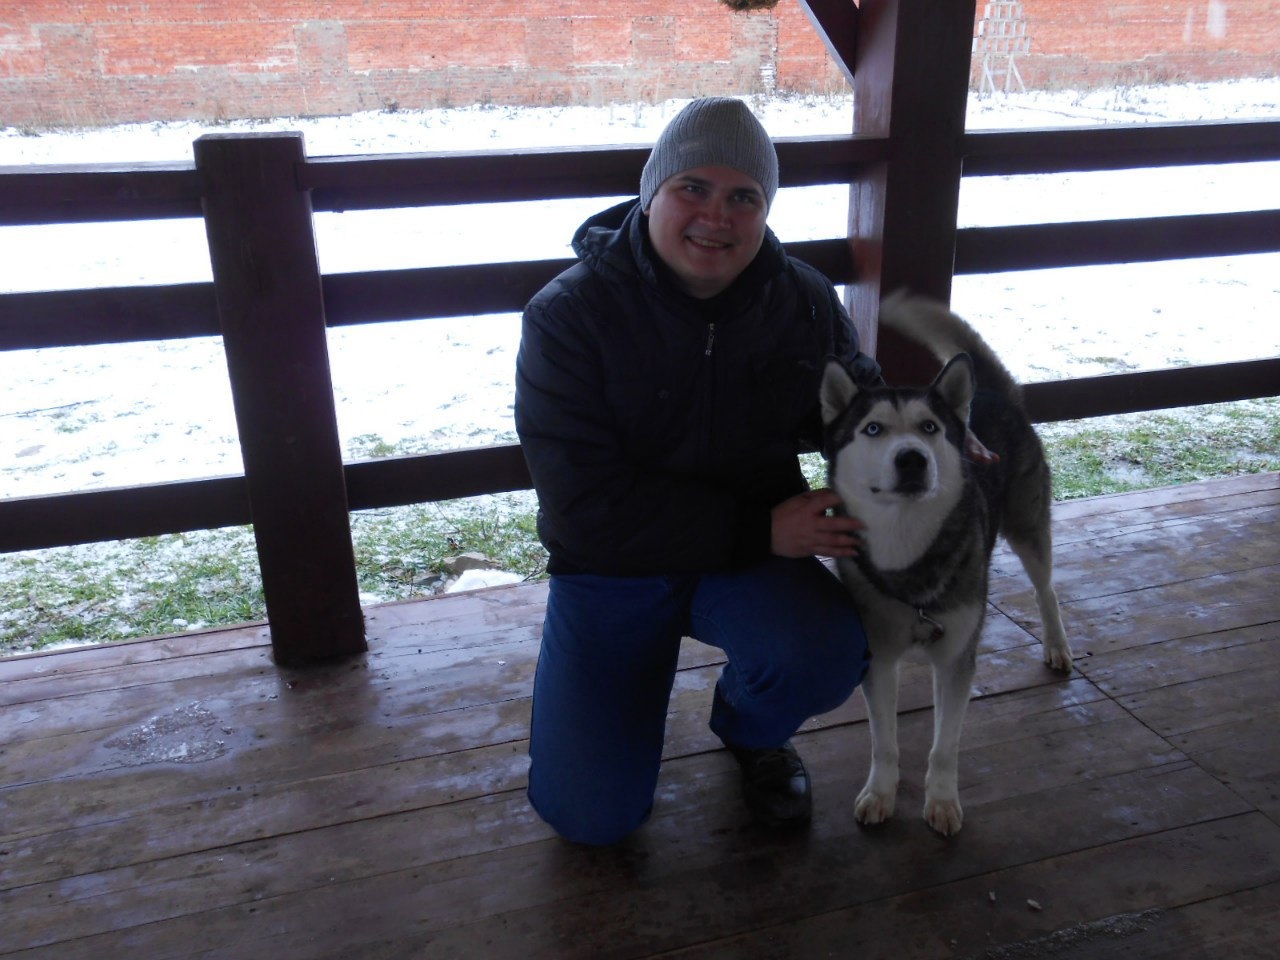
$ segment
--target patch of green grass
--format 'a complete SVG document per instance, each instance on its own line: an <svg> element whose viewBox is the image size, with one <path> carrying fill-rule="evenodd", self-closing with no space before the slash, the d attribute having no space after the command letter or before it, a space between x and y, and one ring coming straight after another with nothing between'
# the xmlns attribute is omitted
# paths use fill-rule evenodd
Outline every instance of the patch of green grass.
<svg viewBox="0 0 1280 960"><path fill-rule="evenodd" d="M0 653L41 649L65 643L103 642L262 619L265 610L251 529L245 527L31 552L0 557L0 576L5 588L0 594Z"/></svg>
<svg viewBox="0 0 1280 960"><path fill-rule="evenodd" d="M531 493L524 493L359 512L352 516L352 531L360 590L385 599L402 599L427 593L446 576L446 559L464 553L479 553L502 569L534 578L545 569L546 553L537 539L535 527L536 503Z"/></svg>
<svg viewBox="0 0 1280 960"><path fill-rule="evenodd" d="M1054 499L1063 500L1187 483L1212 478L1280 470L1280 400L1274 399L1215 405L1184 411L1124 415L1088 421L1041 425L1039 429L1054 476Z"/></svg>
<svg viewBox="0 0 1280 960"><path fill-rule="evenodd" d="M397 455L408 451L403 444L394 444L387 441L377 434L365 434L352 438L348 445L348 455L354 459L364 459L383 458Z"/></svg>
<svg viewBox="0 0 1280 960"><path fill-rule="evenodd" d="M40 650L63 644L99 643L262 620L267 616L251 527L240 527L0 556L0 654ZM461 553L480 553L502 569L536 578L545 568L546 557L534 530L535 502L530 492L356 513L352 517L352 533L363 603L371 603L429 595L446 579L446 559Z"/></svg>

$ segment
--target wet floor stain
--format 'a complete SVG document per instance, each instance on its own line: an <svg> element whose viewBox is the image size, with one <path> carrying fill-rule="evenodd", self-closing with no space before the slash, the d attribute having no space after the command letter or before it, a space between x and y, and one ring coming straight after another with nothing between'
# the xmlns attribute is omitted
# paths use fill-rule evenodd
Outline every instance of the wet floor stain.
<svg viewBox="0 0 1280 960"><path fill-rule="evenodd" d="M105 742L105 747L118 752L118 759L127 765L132 766L159 763L199 763L215 759L225 754L228 749L224 736L228 731L222 728L214 714L197 701L174 708L168 713L152 717L137 727Z"/></svg>

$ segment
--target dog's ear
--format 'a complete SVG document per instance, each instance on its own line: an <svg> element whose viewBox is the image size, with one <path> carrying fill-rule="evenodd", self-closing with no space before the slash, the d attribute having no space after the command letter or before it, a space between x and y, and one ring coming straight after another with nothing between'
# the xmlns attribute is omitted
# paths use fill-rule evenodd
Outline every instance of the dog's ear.
<svg viewBox="0 0 1280 960"><path fill-rule="evenodd" d="M960 353L953 357L939 373L930 388L938 393L963 424L968 424L971 404L975 388L975 377L972 360L966 353Z"/></svg>
<svg viewBox="0 0 1280 960"><path fill-rule="evenodd" d="M826 366L820 388L820 397L823 423L828 426L845 410L857 395L859 389L846 367L839 360L830 359Z"/></svg>

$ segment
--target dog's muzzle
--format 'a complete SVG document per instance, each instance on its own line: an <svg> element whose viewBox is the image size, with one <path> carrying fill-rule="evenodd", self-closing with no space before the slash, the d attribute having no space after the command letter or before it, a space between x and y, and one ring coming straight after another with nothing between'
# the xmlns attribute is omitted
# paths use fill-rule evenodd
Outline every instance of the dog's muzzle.
<svg viewBox="0 0 1280 960"><path fill-rule="evenodd" d="M894 460L896 475L895 492L906 495L922 494L928 490L929 461L923 453L914 449L899 451Z"/></svg>

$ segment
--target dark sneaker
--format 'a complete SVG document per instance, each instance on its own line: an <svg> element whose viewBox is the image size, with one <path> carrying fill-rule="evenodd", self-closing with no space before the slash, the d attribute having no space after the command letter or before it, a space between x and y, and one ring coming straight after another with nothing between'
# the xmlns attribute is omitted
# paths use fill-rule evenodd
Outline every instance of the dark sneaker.
<svg viewBox="0 0 1280 960"><path fill-rule="evenodd" d="M728 748L742 768L743 778L742 785L744 800L755 821L770 827L800 826L809 822L812 808L809 777L801 759L793 746L789 742L778 748L756 749Z"/></svg>

